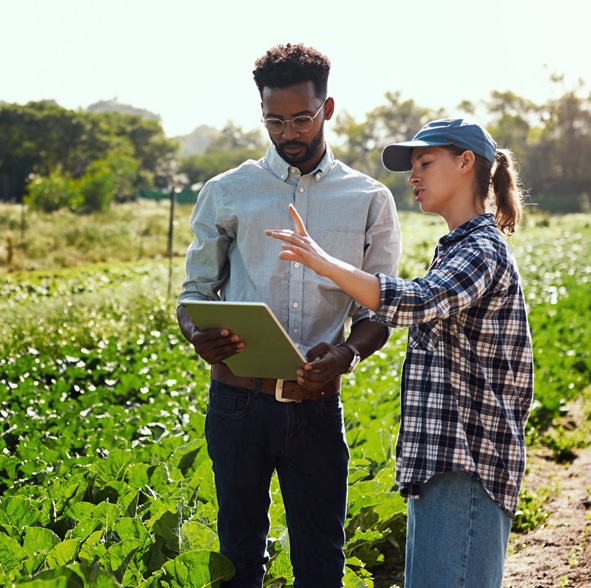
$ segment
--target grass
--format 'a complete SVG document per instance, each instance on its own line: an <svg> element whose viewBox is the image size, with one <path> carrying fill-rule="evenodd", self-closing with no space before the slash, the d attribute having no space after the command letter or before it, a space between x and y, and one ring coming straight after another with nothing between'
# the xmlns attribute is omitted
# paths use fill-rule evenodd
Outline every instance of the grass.
<svg viewBox="0 0 591 588"><path fill-rule="evenodd" d="M66 211L50 214L34 212L18 205L0 204L0 273L51 269L100 263L125 262L165 259L168 255L168 234L170 218L170 202L143 200L139 202L118 205L106 212L89 215L76 214ZM173 255L183 255L191 238L188 226L191 207L187 205L177 205L173 228Z"/></svg>

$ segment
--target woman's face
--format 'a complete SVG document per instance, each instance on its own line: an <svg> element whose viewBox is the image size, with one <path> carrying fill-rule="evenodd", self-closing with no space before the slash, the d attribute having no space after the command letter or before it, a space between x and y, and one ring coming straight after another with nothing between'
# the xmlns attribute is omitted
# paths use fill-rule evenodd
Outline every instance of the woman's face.
<svg viewBox="0 0 591 588"><path fill-rule="evenodd" d="M413 186L413 192L423 211L439 214L447 219L447 211L451 208L457 207L459 194L463 185L464 176L461 172L462 160L462 155L459 156L442 147L413 148L411 160L412 166L412 172L408 182Z"/></svg>

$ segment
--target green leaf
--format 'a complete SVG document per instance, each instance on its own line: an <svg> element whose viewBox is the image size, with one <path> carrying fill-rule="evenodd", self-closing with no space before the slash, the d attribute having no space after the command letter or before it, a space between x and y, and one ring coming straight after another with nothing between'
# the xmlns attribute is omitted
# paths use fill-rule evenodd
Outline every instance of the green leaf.
<svg viewBox="0 0 591 588"><path fill-rule="evenodd" d="M66 565L73 562L75 560L79 550L80 542L75 539L66 539L57 545L48 552L46 560L48 567L57 567Z"/></svg>
<svg viewBox="0 0 591 588"><path fill-rule="evenodd" d="M38 501L16 496L10 496L0 503L0 525L7 529L13 529L19 536L24 527L33 525L40 518L40 505Z"/></svg>
<svg viewBox="0 0 591 588"><path fill-rule="evenodd" d="M108 549L103 541L103 531L95 531L84 541L80 548L78 555L79 560L86 563L91 564L96 560L102 559Z"/></svg>
<svg viewBox="0 0 591 588"><path fill-rule="evenodd" d="M58 535L55 534L52 530L41 527L26 527L24 534L24 541L23 546L29 555L35 555L38 553L46 554L61 541Z"/></svg>
<svg viewBox="0 0 591 588"><path fill-rule="evenodd" d="M137 517L133 518L129 517L121 517L115 522L114 529L117 534L121 537L134 538L145 544L146 542L150 540L150 536L142 520Z"/></svg>
<svg viewBox="0 0 591 588"><path fill-rule="evenodd" d="M105 568L113 571L118 577L122 577L129 562L133 555L143 547L143 543L136 539L123 538L120 542L113 544L107 548L106 553L99 559Z"/></svg>
<svg viewBox="0 0 591 588"><path fill-rule="evenodd" d="M127 467L133 462L133 455L130 451L122 450L112 450L106 458L98 461L93 464L93 470L96 475L98 480L105 485L113 480L122 480L126 472Z"/></svg>
<svg viewBox="0 0 591 588"><path fill-rule="evenodd" d="M161 513L159 517L155 520L153 522L152 530L155 536L161 538L164 542L167 548L174 553L179 553L180 549L179 542L179 536L181 521L181 515L176 507L173 509L167 510Z"/></svg>
<svg viewBox="0 0 591 588"><path fill-rule="evenodd" d="M77 503L73 504L67 509L66 514L75 521L79 521L90 517L92 512L96 505L92 503L82 501Z"/></svg>
<svg viewBox="0 0 591 588"><path fill-rule="evenodd" d="M31 580L18 582L18 586L25 586L29 588L120 588L120 585L116 579L106 571L101 569L98 564L89 565L84 563L74 564L68 567L62 566L44 571L34 576Z"/></svg>
<svg viewBox="0 0 591 588"><path fill-rule="evenodd" d="M370 573L362 569L361 569L356 573L348 567L345 568L344 585L348 588L373 588L374 584Z"/></svg>
<svg viewBox="0 0 591 588"><path fill-rule="evenodd" d="M75 527L68 532L67 537L70 539L77 539L81 541L85 541L90 535L102 527L100 520L94 519L89 517L81 520L77 523Z"/></svg>
<svg viewBox="0 0 591 588"><path fill-rule="evenodd" d="M228 581L234 576L235 570L229 559L218 553L205 550L198 550L184 553L178 556L173 560L168 562L163 566L165 573L164 579L170 582L171 588L198 588L217 587L221 581Z"/></svg>
<svg viewBox="0 0 591 588"><path fill-rule="evenodd" d="M187 521L182 525L180 535L181 543L183 552L198 549L212 550L219 551L219 539L217 534L211 528L200 522L196 521Z"/></svg>
<svg viewBox="0 0 591 588"><path fill-rule="evenodd" d="M91 513L91 518L98 520L101 522L103 529L107 530L111 530L116 521L121 515L121 508L117 505L106 502L102 502L96 506Z"/></svg>
<svg viewBox="0 0 591 588"><path fill-rule="evenodd" d="M16 540L0 532L0 568L6 573L16 569L28 558L28 553Z"/></svg>

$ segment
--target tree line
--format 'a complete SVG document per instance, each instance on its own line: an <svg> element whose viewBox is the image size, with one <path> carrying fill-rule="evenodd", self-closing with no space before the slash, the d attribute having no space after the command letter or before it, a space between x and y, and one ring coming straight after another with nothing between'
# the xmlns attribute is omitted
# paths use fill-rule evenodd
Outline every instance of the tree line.
<svg viewBox="0 0 591 588"><path fill-rule="evenodd" d="M0 197L4 200L29 203L33 207L50 212L65 207L75 210L90 212L107 208L112 201L125 201L133 198L139 187L157 188L167 186L178 145L176 141L166 138L159 121L136 115L105 111L97 113L64 109L50 100L25 104L3 104L0 109Z"/></svg>
<svg viewBox="0 0 591 588"><path fill-rule="evenodd" d="M21 202L48 211L66 206L74 210L93 211L135 197L140 188L156 190L199 184L249 158L258 158L265 152L268 140L261 129L245 131L231 122L213 137L204 153L180 158L178 141L166 137L158 120L117 112L90 112L66 110L54 103L43 101L23 105L3 104L0 109L0 199ZM556 75L553 79L561 94L540 105L511 92L492 92L489 99L476 104L466 101L458 106L454 116L469 116L484 124L502 147L512 149L520 163L522 180L530 202L545 210L562 213L590 210L591 187L591 94L584 96L582 80L575 89L562 89L562 78ZM338 115L331 128L337 139L332 146L337 156L350 165L380 180L390 188L400 208L413 207L413 198L404 174L392 174L381 165L381 152L386 143L408 139L429 120L450 115L444 111L425 108L393 91L385 95L385 103L366 114L360 122L345 112Z"/></svg>

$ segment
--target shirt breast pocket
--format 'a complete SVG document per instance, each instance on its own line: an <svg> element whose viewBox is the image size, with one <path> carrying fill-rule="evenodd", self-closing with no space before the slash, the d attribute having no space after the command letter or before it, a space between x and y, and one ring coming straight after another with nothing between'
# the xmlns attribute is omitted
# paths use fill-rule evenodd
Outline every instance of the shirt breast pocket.
<svg viewBox="0 0 591 588"><path fill-rule="evenodd" d="M361 231L346 227L338 229L325 229L319 234L313 237L321 248L329 254L358 268L362 267L365 249L365 234Z"/></svg>
<svg viewBox="0 0 591 588"><path fill-rule="evenodd" d="M441 329L439 321L415 325L409 329L409 347L419 350L433 352L438 348L441 335Z"/></svg>

